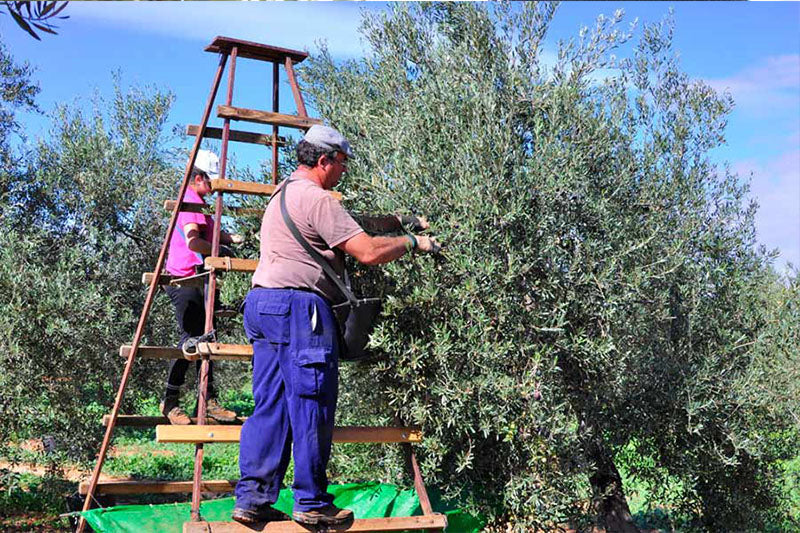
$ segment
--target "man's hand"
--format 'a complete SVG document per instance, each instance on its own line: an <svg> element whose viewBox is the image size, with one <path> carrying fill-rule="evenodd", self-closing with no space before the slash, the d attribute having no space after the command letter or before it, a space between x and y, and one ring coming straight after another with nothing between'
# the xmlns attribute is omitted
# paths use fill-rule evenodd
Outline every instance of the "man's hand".
<svg viewBox="0 0 800 533"><path fill-rule="evenodd" d="M417 243L417 250L421 252L429 253L433 254L437 254L441 251L442 247L434 237L425 236L419 235L415 236Z"/></svg>
<svg viewBox="0 0 800 533"><path fill-rule="evenodd" d="M396 215L401 224L405 226L409 226L412 231L422 231L430 227L426 217L422 216Z"/></svg>
<svg viewBox="0 0 800 533"><path fill-rule="evenodd" d="M244 241L244 237L240 234L229 234L230 244L236 244L234 245L242 244Z"/></svg>

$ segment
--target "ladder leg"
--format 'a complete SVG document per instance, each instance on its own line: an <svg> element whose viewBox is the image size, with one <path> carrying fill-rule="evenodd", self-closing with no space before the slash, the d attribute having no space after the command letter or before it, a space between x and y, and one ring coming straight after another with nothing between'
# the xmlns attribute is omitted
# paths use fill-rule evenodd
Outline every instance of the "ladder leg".
<svg viewBox="0 0 800 533"><path fill-rule="evenodd" d="M417 462L416 457L411 444L405 444L409 449L411 466L414 478L414 486L418 496L422 510L424 515L431 515L433 512L429 497L422 478L420 469Z"/></svg>
<svg viewBox="0 0 800 533"><path fill-rule="evenodd" d="M279 130L278 125L273 125L272 132L272 181L273 185L277 185L278 177L278 147L277 142ZM279 65L276 61L273 65L273 112L277 113L279 109Z"/></svg>
<svg viewBox="0 0 800 533"><path fill-rule="evenodd" d="M302 94L298 85L293 67L294 62L289 56L285 60L285 67L288 79L295 101L299 117L308 117Z"/></svg>
<svg viewBox="0 0 800 533"><path fill-rule="evenodd" d="M408 469L412 476L415 490L417 494L423 514L428 515L434 514L432 508L416 457L411 444L405 442L402 446ZM400 427L405 427L405 422L398 416L394 416L395 424Z"/></svg>
<svg viewBox="0 0 800 533"><path fill-rule="evenodd" d="M204 449L203 443L196 444L191 511L191 520L196 521L201 520L200 511L202 468ZM198 425L206 424L208 391L209 356L205 355L202 359L198 388L197 413ZM212 270L209 275L206 291L206 310L205 333L210 332L214 327L214 316L217 285L217 272ZM215 213L211 255L215 257L219 255L221 230L221 219L223 208L223 194L220 190L217 195L215 206ZM220 179L224 179L227 166L227 154L230 119L225 119L223 131L220 172ZM236 61L238 54L238 47L233 47L231 54L226 105L231 106L235 74Z"/></svg>
<svg viewBox="0 0 800 533"><path fill-rule="evenodd" d="M140 317L115 401L98 456L97 462L93 471L83 508L84 512L89 510L105 459L121 405L122 398L131 374L133 363L137 354L146 321L158 286L159 276L164 264L172 233L176 225L181 203L189 182L190 176L202 138L220 82L227 58L227 54L221 54L217 69L198 133L188 162L185 171L184 178L179 191L178 200L173 210L164 240L154 270L155 274L150 284L145 302ZM76 531L81 533L86 529L86 520L81 515Z"/></svg>

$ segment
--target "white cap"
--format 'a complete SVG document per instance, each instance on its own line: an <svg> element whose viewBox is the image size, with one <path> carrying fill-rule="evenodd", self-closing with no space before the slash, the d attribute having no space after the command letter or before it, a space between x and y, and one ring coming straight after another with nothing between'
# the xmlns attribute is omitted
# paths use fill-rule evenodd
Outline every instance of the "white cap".
<svg viewBox="0 0 800 533"><path fill-rule="evenodd" d="M194 166L207 174L211 179L215 179L219 177L219 159L216 154L208 150L201 150L198 151Z"/></svg>

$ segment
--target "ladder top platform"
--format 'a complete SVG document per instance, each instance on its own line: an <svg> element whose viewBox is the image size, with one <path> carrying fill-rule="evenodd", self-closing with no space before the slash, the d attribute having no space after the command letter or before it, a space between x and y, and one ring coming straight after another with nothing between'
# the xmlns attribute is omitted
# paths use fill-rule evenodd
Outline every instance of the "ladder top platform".
<svg viewBox="0 0 800 533"><path fill-rule="evenodd" d="M258 60L283 63L287 57L292 59L293 63L298 63L309 57L307 53L300 51L271 46L263 44L221 36L217 36L204 50L213 53L230 52L233 47L238 47L237 55L240 57Z"/></svg>

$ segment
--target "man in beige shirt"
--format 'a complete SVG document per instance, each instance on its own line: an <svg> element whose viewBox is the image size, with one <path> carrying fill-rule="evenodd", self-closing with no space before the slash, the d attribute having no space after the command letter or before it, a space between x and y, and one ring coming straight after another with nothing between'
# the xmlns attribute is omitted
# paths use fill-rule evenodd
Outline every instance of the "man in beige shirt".
<svg viewBox="0 0 800 533"><path fill-rule="evenodd" d="M344 252L363 263L373 265L388 263L415 249L421 252L438 252L439 246L432 237L407 235L395 237L368 235L328 191L338 183L352 154L348 141L336 130L323 126L313 126L297 146L299 166L289 179L282 182L275 194L284 196L269 203L262 220L259 264L253 278L253 287L245 302L244 325L254 350L253 373L254 411L242 428L240 444L240 480L237 485L233 519L246 524L287 518L271 506L276 500L292 451L295 463L293 519L299 523L316 526L334 526L353 520L352 511L335 507L327 490L326 469L330 454L338 387L338 359L341 352L340 333L330 305L345 300L341 291L293 234L284 220L280 204L283 199L288 215L305 241L332 266L338 276L344 275ZM427 226L423 219L418 226L422 229Z"/></svg>

